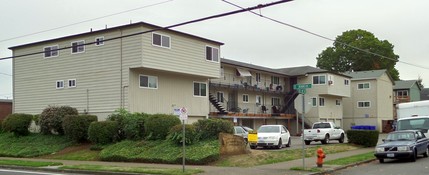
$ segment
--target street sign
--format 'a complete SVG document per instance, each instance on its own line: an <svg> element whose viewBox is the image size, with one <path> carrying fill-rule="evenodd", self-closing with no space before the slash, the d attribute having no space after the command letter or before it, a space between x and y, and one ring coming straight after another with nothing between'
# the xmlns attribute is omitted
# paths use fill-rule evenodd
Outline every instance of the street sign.
<svg viewBox="0 0 429 175"><path fill-rule="evenodd" d="M293 84L293 89L297 90L298 89L303 89L312 88L312 84L295 84L294 86Z"/></svg>
<svg viewBox="0 0 429 175"><path fill-rule="evenodd" d="M188 118L187 109L184 107L183 106L180 110L181 114L180 115L180 120L187 120Z"/></svg>
<svg viewBox="0 0 429 175"><path fill-rule="evenodd" d="M298 92L301 94L305 94L306 93L306 89L298 89Z"/></svg>

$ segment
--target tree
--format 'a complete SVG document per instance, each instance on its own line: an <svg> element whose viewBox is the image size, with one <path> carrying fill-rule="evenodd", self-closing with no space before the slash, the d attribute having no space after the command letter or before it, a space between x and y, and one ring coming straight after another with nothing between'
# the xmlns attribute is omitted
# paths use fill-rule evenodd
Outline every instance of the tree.
<svg viewBox="0 0 429 175"><path fill-rule="evenodd" d="M374 34L364 30L359 29L357 30L350 30L342 33L342 35L338 36L333 44L333 47L328 47L319 54L317 58L317 67L328 70L337 72L356 71L386 69L387 71L394 80L399 80L399 73L395 66L399 56L395 54L393 50L394 46L386 40L380 40L374 36ZM377 55L371 54L348 46L348 45L374 53L379 54ZM389 58L383 58L382 56L387 57Z"/></svg>

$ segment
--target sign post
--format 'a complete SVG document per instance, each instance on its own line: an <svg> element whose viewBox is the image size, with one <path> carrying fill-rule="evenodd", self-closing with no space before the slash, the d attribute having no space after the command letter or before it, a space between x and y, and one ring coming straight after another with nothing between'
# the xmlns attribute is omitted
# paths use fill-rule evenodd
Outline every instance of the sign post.
<svg viewBox="0 0 429 175"><path fill-rule="evenodd" d="M302 93L302 111L303 111L301 116L302 130L302 152L303 168L305 171L305 154L304 137L304 122L305 104L305 96L306 90L307 88L311 88L313 86L310 84L295 84L294 86L293 84L293 89L297 90L301 95Z"/></svg>
<svg viewBox="0 0 429 175"><path fill-rule="evenodd" d="M183 152L182 159L182 169L184 173L185 171L185 120L189 119L188 118L187 109L184 107L183 106L180 110L180 118L182 121L182 135L183 133L182 141L182 145L183 149L182 154Z"/></svg>

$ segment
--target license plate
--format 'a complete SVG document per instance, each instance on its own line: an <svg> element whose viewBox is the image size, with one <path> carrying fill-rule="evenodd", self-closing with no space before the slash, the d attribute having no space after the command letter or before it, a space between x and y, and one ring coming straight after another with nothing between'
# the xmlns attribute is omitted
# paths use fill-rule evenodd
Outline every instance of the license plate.
<svg viewBox="0 0 429 175"><path fill-rule="evenodd" d="M387 154L387 157L394 157L394 154Z"/></svg>

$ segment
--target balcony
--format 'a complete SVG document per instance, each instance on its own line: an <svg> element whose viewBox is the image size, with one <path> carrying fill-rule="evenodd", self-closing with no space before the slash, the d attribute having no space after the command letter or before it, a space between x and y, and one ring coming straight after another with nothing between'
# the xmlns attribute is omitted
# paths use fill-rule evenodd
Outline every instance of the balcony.
<svg viewBox="0 0 429 175"><path fill-rule="evenodd" d="M270 105L264 105L252 103L242 103L224 102L226 103L221 103L224 108L226 108L226 112L222 112L217 109L214 106L210 106L210 112L209 116L217 118L272 118L287 119L291 119L295 117L296 110L286 110L282 111L281 107L284 104L280 104L274 107Z"/></svg>
<svg viewBox="0 0 429 175"><path fill-rule="evenodd" d="M281 113L277 114L259 113L236 113L230 112L226 114L219 114L216 112L210 112L209 117L212 118L233 118L252 119L295 119L297 115L293 114L287 114Z"/></svg>
<svg viewBox="0 0 429 175"><path fill-rule="evenodd" d="M394 99L394 104L404 103L409 102L411 101L410 96L395 96Z"/></svg>

